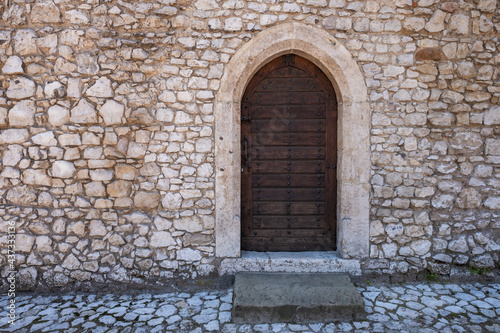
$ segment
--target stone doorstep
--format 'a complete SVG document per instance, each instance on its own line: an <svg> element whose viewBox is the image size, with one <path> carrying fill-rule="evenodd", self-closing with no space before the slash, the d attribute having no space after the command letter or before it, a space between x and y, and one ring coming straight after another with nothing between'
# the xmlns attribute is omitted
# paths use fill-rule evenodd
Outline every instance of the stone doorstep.
<svg viewBox="0 0 500 333"><path fill-rule="evenodd" d="M317 252L313 251L309 252L257 252L241 251L241 258L226 258L221 261L219 272L220 275L233 275L239 272L278 272L301 273L347 273L352 276L361 276L361 265L359 260L342 259L336 251L322 252Z"/></svg>
<svg viewBox="0 0 500 333"><path fill-rule="evenodd" d="M363 299L359 292L352 282L347 274L323 273L276 273L244 272L236 274L235 279L233 308L232 318L235 323L274 323L295 322L299 323L333 321L360 320L366 316Z"/></svg>

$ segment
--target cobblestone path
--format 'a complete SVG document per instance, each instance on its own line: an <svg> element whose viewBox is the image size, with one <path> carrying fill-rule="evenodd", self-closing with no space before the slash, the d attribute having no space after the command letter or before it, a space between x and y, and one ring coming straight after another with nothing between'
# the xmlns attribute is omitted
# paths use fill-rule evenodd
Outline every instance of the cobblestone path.
<svg viewBox="0 0 500 333"><path fill-rule="evenodd" d="M22 294L16 297L17 313L20 317L15 326L9 326L5 311L9 301L4 296L0 301L3 315L0 319L0 331L25 332L167 332L222 332L226 333L277 332L415 332L423 333L464 332L500 332L500 284L482 284L476 283L454 284L434 284L388 284L373 286L357 286L365 300L366 310L368 314L366 320L350 322L297 324L271 323L255 325L244 325L231 323L232 289L226 290L194 293L134 294L86 294L50 295Z"/></svg>

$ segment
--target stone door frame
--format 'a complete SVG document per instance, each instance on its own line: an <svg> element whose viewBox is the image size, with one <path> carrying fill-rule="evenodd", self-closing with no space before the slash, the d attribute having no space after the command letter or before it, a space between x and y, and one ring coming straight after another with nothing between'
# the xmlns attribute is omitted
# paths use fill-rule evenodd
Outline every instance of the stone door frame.
<svg viewBox="0 0 500 333"><path fill-rule="evenodd" d="M337 174L338 183L337 196L337 251L342 258L362 259L369 256L369 244L370 144L370 123L371 115L365 81L358 65L348 50L336 39L325 31L302 23L288 22L277 25L262 32L241 47L233 56L226 67L214 105L215 121L216 211L216 257L240 257L241 241L240 229L241 187L240 177L241 171L240 149L241 99L247 85L259 68L278 56L289 53L295 53L313 62L324 72L333 84L338 100L338 151Z"/></svg>

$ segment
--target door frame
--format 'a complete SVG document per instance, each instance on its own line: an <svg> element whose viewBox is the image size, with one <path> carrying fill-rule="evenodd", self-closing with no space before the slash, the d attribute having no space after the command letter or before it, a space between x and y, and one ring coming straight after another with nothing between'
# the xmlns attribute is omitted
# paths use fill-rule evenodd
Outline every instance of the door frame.
<svg viewBox="0 0 500 333"><path fill-rule="evenodd" d="M358 65L348 50L336 39L325 31L312 26L294 22L287 22L263 31L240 48L233 56L226 66L214 104L215 122L216 208L216 221L215 232L217 257L241 257L241 220L240 216L241 198L241 168L240 153L241 99L248 83L257 71L272 59L283 54L292 53L302 56L318 66L330 80L335 90L338 102L337 225L337 251L342 258L351 258L360 259L368 257L369 249L370 149L370 110L365 80Z"/></svg>

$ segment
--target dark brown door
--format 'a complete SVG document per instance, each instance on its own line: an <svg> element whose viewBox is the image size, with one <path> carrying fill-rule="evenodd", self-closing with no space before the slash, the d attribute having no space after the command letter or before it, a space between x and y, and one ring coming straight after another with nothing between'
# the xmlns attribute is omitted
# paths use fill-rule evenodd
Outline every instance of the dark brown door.
<svg viewBox="0 0 500 333"><path fill-rule="evenodd" d="M295 55L286 55L273 60L257 72L247 87L242 102L242 131L241 140L242 162L242 249L253 251L322 251L335 249L336 227L336 198L337 104L332 84L323 72L310 61Z"/></svg>

